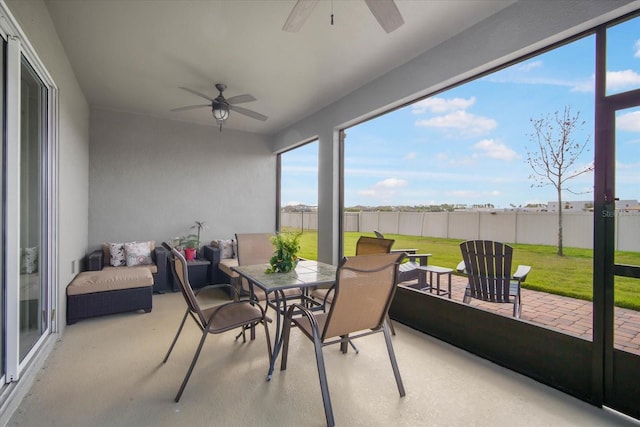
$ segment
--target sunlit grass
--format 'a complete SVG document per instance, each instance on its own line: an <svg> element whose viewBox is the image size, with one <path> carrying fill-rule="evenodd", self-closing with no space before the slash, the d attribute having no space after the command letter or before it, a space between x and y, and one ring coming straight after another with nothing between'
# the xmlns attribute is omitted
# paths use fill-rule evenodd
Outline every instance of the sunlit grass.
<svg viewBox="0 0 640 427"><path fill-rule="evenodd" d="M556 256L556 246L514 244L514 270L517 265L530 265L532 269L523 287L529 289L591 301L593 296L593 251L589 249L571 248L564 248L565 257ZM455 268L461 260L459 244L461 240L401 235L384 235L395 240L394 248L415 248L420 253L431 253L430 264L451 268ZM620 307L640 310L640 283L636 278L615 277L615 304ZM310 259L317 259L317 233L313 231L305 231L301 237L301 256ZM351 232L344 235L345 255L354 255L357 238L362 235L374 236L374 233L365 233ZM619 252L615 254L616 263L640 265L640 252Z"/></svg>

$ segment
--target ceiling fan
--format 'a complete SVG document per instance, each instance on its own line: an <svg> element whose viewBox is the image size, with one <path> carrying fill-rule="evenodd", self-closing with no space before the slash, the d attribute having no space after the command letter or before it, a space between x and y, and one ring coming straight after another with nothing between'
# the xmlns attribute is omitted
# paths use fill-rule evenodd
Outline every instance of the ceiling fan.
<svg viewBox="0 0 640 427"><path fill-rule="evenodd" d="M195 105L177 108L170 110L175 112L180 111L184 111L204 107L211 107L213 115L222 130L222 125L228 118L231 110L258 120L266 121L268 117L254 111L235 105L237 104L256 101L256 98L249 94L238 95L227 99L223 96L223 91L228 87L224 84L218 83L214 87L220 92L216 98L212 98L204 94L189 88L183 87L179 88L210 101L210 103L206 104Z"/></svg>
<svg viewBox="0 0 640 427"><path fill-rule="evenodd" d="M405 23L394 0L364 0L370 10L382 28L388 33L392 32ZM288 17L283 27L283 31L294 32L298 32L320 0L298 0ZM333 13L330 18L333 24Z"/></svg>

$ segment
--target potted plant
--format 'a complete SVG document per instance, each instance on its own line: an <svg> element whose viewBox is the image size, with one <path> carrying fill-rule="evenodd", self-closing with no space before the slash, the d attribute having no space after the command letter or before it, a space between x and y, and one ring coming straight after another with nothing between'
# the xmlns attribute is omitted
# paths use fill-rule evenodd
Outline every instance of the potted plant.
<svg viewBox="0 0 640 427"><path fill-rule="evenodd" d="M274 253L270 260L270 267L265 271L268 273L285 273L294 269L297 264L298 260L297 254L300 249L299 239L301 233L281 232L272 237L271 241L275 249Z"/></svg>
<svg viewBox="0 0 640 427"><path fill-rule="evenodd" d="M195 221L194 225L189 228L198 230L196 235L192 233L182 237L180 240L180 246L184 249L185 257L186 261L192 260L196 258L197 252L200 246L200 239L201 231L207 228L204 221Z"/></svg>
<svg viewBox="0 0 640 427"><path fill-rule="evenodd" d="M193 234L189 234L189 235L182 237L180 241L180 246L183 247L185 258L187 261L195 259L198 247L199 247L199 240L197 235Z"/></svg>
<svg viewBox="0 0 640 427"><path fill-rule="evenodd" d="M203 222L205 221L195 221L195 224L190 227L190 229L195 229L197 230L196 243L197 243L196 248L199 248L200 244L200 237L201 231L209 227Z"/></svg>

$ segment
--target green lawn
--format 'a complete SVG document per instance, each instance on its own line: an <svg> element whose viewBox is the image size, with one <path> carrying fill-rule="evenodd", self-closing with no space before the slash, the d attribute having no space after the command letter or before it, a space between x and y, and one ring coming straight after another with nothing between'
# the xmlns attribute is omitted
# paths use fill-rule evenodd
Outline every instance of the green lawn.
<svg viewBox="0 0 640 427"><path fill-rule="evenodd" d="M560 258L556 254L557 247L553 246L514 244L514 269L518 264L531 265L532 269L523 287L530 289L592 301L592 269L593 251L588 249L564 248L565 256ZM453 268L461 261L459 245L460 241L456 239L448 239L400 235L385 235L385 237L395 239L395 248L417 248L419 253L432 253L429 264ZM615 305L640 311L640 282L636 279L615 277ZM305 231L300 240L301 246L301 256L310 259L317 259L317 232ZM616 263L640 265L640 252L616 252L615 257ZM345 233L345 255L355 254L355 244L360 235L373 235L373 233Z"/></svg>

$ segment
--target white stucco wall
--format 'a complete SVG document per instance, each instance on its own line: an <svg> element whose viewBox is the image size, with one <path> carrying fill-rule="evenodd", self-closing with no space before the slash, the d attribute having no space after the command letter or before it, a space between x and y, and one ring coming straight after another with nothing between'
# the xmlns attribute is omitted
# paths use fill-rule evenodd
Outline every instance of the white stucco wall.
<svg viewBox="0 0 640 427"><path fill-rule="evenodd" d="M200 242L208 244L212 239L228 239L241 232L275 232L276 174L276 158L264 137L254 134L224 129L221 133L216 126L204 126L97 108L91 109L89 240L90 249L98 248L102 242L148 240L164 241L187 233L196 220L205 221L209 228L203 231Z"/></svg>

